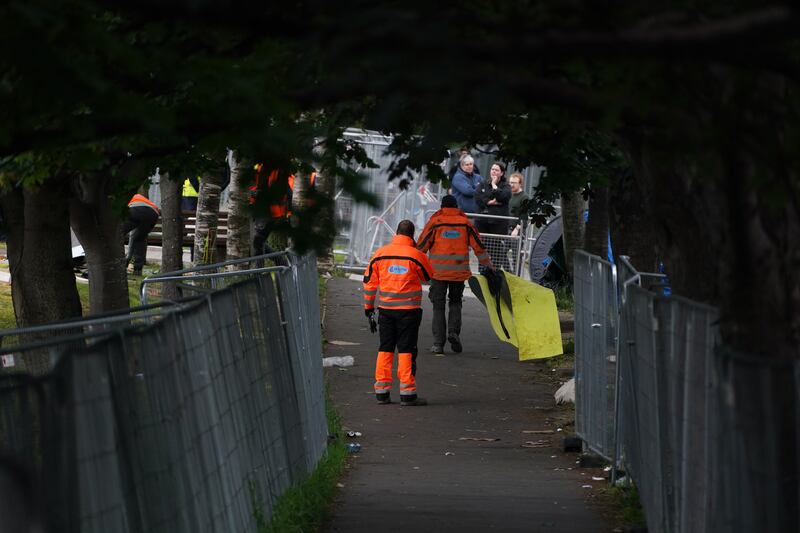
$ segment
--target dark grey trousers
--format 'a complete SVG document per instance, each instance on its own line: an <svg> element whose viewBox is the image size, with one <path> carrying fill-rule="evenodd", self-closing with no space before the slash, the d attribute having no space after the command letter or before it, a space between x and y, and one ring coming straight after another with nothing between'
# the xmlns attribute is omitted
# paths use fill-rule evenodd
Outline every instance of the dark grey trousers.
<svg viewBox="0 0 800 533"><path fill-rule="evenodd" d="M446 340L447 335L452 333L460 334L462 322L462 305L464 286L464 281L453 281L431 280L429 297L433 305L432 331L434 339L434 344L443 346ZM448 317L445 317L445 303L449 291Z"/></svg>

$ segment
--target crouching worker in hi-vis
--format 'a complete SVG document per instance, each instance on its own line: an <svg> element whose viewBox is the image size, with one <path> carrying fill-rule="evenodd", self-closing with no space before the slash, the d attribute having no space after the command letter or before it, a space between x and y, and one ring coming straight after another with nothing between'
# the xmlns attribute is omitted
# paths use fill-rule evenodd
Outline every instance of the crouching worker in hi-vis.
<svg viewBox="0 0 800 533"><path fill-rule="evenodd" d="M412 221L404 220L398 224L396 235L391 243L377 250L365 270L363 284L365 314L372 322L376 305L379 310L378 324L380 343L375 372L375 391L378 404L391 404L392 372L395 349L398 353L398 376L400 383L400 406L415 406L426 405L427 401L418 397L415 377L418 333L422 315L421 303L422 295L422 282L430 280L432 268L426 255L416 249L413 237L415 229Z"/></svg>
<svg viewBox="0 0 800 533"><path fill-rule="evenodd" d="M482 243L477 230L457 204L455 197L447 195L442 198L441 209L433 214L421 233L418 246L420 251L429 253L433 271L429 297L433 305L432 332L435 340L430 352L443 356L445 339L450 342L453 352L458 353L462 352L463 348L460 338L462 319L461 315L464 286L464 281L470 278L469 249L473 250L481 265L489 269L494 270L490 257ZM445 301L449 291L448 318L445 317Z"/></svg>

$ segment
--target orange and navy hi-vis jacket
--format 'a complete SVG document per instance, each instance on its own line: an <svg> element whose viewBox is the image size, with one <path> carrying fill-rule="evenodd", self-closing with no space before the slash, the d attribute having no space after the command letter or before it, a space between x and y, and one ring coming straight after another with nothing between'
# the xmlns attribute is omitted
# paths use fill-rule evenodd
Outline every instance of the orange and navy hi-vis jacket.
<svg viewBox="0 0 800 533"><path fill-rule="evenodd" d="M156 211L160 216L160 210L157 205L144 196L139 194L135 194L128 203L128 207L132 207L143 206L149 207Z"/></svg>
<svg viewBox="0 0 800 533"><path fill-rule="evenodd" d="M365 271L363 280L364 306L367 311L376 307L387 309L417 309L421 307L422 291L421 281L430 281L432 268L425 254L416 249L412 238L397 234L389 244L378 249L371 259Z"/></svg>
<svg viewBox="0 0 800 533"><path fill-rule="evenodd" d="M421 252L429 252L429 258L434 270L433 279L447 281L463 281L468 279L471 275L469 263L469 249L472 248L480 263L485 266L492 266L491 260L481 241L477 230L460 208L444 207L433 214L420 235L418 247Z"/></svg>

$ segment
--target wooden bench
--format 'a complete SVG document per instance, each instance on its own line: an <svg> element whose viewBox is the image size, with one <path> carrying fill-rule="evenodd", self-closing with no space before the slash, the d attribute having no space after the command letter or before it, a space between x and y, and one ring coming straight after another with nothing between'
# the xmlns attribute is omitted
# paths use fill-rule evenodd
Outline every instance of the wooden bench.
<svg viewBox="0 0 800 533"><path fill-rule="evenodd" d="M196 218L196 212L182 212L183 223L182 234L182 246L194 246ZM224 258L227 239L227 212L219 212L216 241L216 246L219 252L221 249ZM155 246L162 246L162 221L160 218L153 229L148 235L147 244Z"/></svg>

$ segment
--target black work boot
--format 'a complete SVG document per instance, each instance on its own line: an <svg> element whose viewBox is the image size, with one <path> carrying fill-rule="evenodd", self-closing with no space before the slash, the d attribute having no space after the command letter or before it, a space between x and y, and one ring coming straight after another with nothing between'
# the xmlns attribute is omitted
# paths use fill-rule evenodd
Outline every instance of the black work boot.
<svg viewBox="0 0 800 533"><path fill-rule="evenodd" d="M427 405L427 401L422 398L416 397L413 399L407 400L401 399L400 406L423 406Z"/></svg>
<svg viewBox="0 0 800 533"><path fill-rule="evenodd" d="M378 404L389 404L391 403L390 394L386 393L387 394L376 394L376 399Z"/></svg>
<svg viewBox="0 0 800 533"><path fill-rule="evenodd" d="M453 352L457 353L461 353L463 349L462 345L459 338L459 335L455 333L450 333L448 336L448 341L450 342Z"/></svg>

